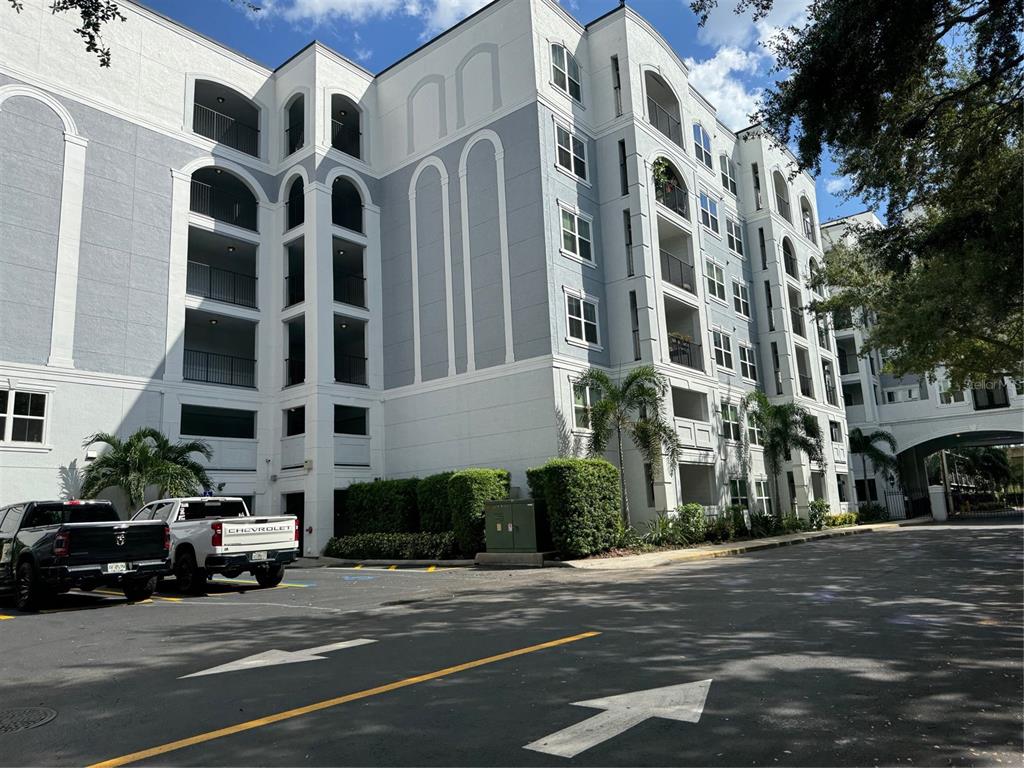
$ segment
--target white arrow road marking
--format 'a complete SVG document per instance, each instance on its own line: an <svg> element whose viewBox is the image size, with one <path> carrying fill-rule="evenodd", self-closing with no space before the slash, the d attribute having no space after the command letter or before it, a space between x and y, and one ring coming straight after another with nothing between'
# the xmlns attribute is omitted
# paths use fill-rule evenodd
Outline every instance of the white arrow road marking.
<svg viewBox="0 0 1024 768"><path fill-rule="evenodd" d="M651 689L573 703L573 705L605 710L599 714L526 745L525 749L562 757L570 758L620 734L647 719L654 717L685 722L699 722L712 679Z"/></svg>
<svg viewBox="0 0 1024 768"><path fill-rule="evenodd" d="M375 643L373 639L355 639L296 651L283 651L274 649L198 672L183 676L179 679L190 678L248 669L316 660L325 658L322 654L336 650Z"/></svg>

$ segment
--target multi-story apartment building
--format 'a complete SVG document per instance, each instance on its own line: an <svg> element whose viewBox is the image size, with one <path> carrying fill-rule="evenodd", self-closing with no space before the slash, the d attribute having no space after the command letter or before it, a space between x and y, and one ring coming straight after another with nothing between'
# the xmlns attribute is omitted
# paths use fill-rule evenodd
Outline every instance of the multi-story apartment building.
<svg viewBox="0 0 1024 768"><path fill-rule="evenodd" d="M582 26L553 0L498 0L375 76L316 42L272 71L130 1L122 4L128 20L105 31L115 64L102 70L80 48L69 19L50 14L43 0L29 0L0 27L0 496L14 498L55 494L60 470L90 460L82 439L93 433L156 426L173 438L199 436L215 448L210 470L225 492L250 497L257 511L302 514L305 552L318 552L331 534L335 491L353 482L475 465L507 467L521 487L526 469L585 441L589 397L572 382L591 365L616 374L650 363L671 380L670 412L686 450L678 467L649 468L630 452L625 467L636 521L689 500L710 506L767 501L768 486L756 433L745 452L741 398L758 385L774 400L800 402L819 419L827 441L823 467L794 455L779 480L784 504L804 510L811 497L827 497L837 509L848 499L845 416L838 398L836 340L800 309L811 300L805 279L821 255L813 179L790 173L790 156L755 130L731 131L688 81L687 67L648 22L625 6Z"/></svg>
<svg viewBox="0 0 1024 768"><path fill-rule="evenodd" d="M932 453L961 446L1024 444L1024 383L1008 379L982 383L970 390L953 390L943 371L897 377L885 371L883 358L878 351L865 352L862 318L847 316L834 318L840 380L849 428L868 433L880 429L890 432L896 440L899 473L888 472L854 456L851 461L857 500L885 503L893 514L928 513L928 479L924 461ZM825 223L821 228L825 250L847 238L855 238L857 227L876 227L882 225L873 212L868 211ZM909 500L912 510L905 509L905 500Z"/></svg>

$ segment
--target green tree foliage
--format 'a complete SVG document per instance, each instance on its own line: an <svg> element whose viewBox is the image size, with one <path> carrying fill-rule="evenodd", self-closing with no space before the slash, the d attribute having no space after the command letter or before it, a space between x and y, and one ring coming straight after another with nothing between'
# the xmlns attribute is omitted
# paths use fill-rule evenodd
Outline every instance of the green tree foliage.
<svg viewBox="0 0 1024 768"><path fill-rule="evenodd" d="M898 470L898 463L894 455L897 450L897 444L894 436L888 431L879 429L869 432L865 432L858 428L853 428L849 434L849 440L850 452L861 456L862 468L862 477L866 479L870 477L867 471L867 467L869 460L874 468L891 471L895 474ZM883 450L880 445L888 446L890 453Z"/></svg>
<svg viewBox="0 0 1024 768"><path fill-rule="evenodd" d="M126 494L133 513L144 502L146 489L155 486L159 488L161 496L170 497L190 496L213 489L213 484L204 467L192 454L198 454L208 460L214 455L208 444L200 440L189 440L173 443L161 432L152 428L141 428L123 440L112 434L98 433L86 439L85 447L103 443L108 447L84 469L80 493L82 498L94 498L106 488L118 487Z"/></svg>
<svg viewBox="0 0 1024 768"><path fill-rule="evenodd" d="M817 282L835 287L834 296L813 306L820 312L857 308L865 326L867 348L885 350L894 374L918 373L945 366L954 385L1021 374L1024 320L1022 243L1022 94L1024 90L1021 44L1024 20L1018 0L811 0L804 24L783 30L771 42L780 78L765 94L755 119L783 145L793 147L799 167L817 172L826 148L836 158L839 172L851 179L850 193L887 212L884 228L860 233L856 243L831 252ZM734 10L764 18L775 0L738 0ZM719 0L692 0L691 7L704 19Z"/></svg>

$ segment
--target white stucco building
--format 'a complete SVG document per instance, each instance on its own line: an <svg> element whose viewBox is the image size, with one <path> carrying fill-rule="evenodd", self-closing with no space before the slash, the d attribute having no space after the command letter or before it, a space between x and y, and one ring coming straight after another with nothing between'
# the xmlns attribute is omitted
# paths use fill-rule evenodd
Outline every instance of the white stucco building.
<svg viewBox="0 0 1024 768"><path fill-rule="evenodd" d="M733 131L688 81L687 67L645 19L623 6L583 26L553 0L498 0L381 72L371 73L315 42L273 71L130 1L121 5L128 21L105 30L114 66L101 70L73 32L73 18L50 13L47 0L26 0L22 14L0 6L0 501L55 495L60 468L85 465L84 437L101 430L125 434L142 425L209 441L216 452L209 468L226 493L250 497L257 511L302 514L305 552L319 552L333 531L334 492L352 482L471 466L505 466L525 488L525 469L573 449L585 436L587 398L572 383L590 365L618 374L639 363L652 363L672 381L671 413L686 450L681 464L657 475L631 454L625 465L636 521L689 500L713 506L766 500L767 482L755 435L748 462L741 461L741 397L759 385L772 399L796 400L817 415L826 438L826 462L821 468L796 455L779 480L785 504L804 510L812 497L827 497L839 511L851 497L835 338L800 309L811 300L805 279L821 252L814 181L804 173L790 179L790 157L752 129Z"/></svg>

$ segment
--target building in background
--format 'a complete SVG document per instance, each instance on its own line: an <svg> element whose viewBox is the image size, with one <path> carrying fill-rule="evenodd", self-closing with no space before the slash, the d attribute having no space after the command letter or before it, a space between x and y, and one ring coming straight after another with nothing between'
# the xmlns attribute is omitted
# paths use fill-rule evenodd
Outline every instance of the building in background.
<svg viewBox="0 0 1024 768"><path fill-rule="evenodd" d="M626 474L637 522L684 501L712 506L767 504L769 486L758 442L738 406L756 386L775 401L796 401L816 415L826 437L823 466L794 455L779 480L784 506L805 511L811 498L827 498L838 512L851 500L837 340L802 309L812 298L806 283L821 253L813 178L791 174L791 156L751 128L733 132L689 83L686 66L651 25L626 6L582 26L554 0L498 0L375 76L315 42L272 71L139 5L122 3L127 20L105 32L116 59L104 70L82 49L70 16L50 14L45 0L30 0L0 31L0 499L54 496L61 469L89 461L81 441L98 430L125 433L143 425L212 443L210 472L226 493L248 496L257 512L301 514L306 553L318 553L332 533L335 492L353 482L473 466L505 466L525 488L525 469L585 444L591 394L573 386L580 372L597 365L615 375L651 363L672 381L669 407L685 451L678 467L646 468L634 451L626 457Z"/></svg>

